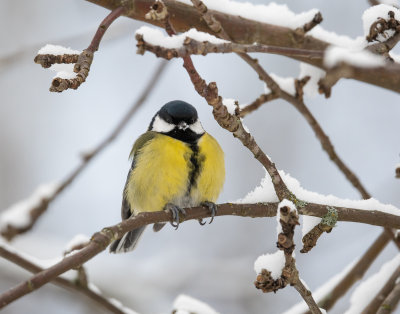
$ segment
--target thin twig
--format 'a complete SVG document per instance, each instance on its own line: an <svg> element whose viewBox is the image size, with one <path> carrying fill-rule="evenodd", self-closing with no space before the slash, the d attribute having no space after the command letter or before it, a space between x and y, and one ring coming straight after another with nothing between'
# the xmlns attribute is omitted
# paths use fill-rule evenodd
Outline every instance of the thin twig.
<svg viewBox="0 0 400 314"><path fill-rule="evenodd" d="M293 285L305 301L309 307L311 313L318 313L322 314L322 313L312 296L311 291L306 288L299 277L297 276L296 280L293 283Z"/></svg>
<svg viewBox="0 0 400 314"><path fill-rule="evenodd" d="M61 183L55 192L50 198L44 199L42 201L38 206L30 210L30 220L29 224L22 228L18 226L8 225L5 229L1 230L1 235L9 240L13 239L16 235L21 234L31 229L39 218L47 209L49 204L61 194L74 180L88 165L92 159L96 156L112 142L118 135L138 110L144 103L147 98L158 82L167 64L167 61L162 61L158 66L141 93L138 98L132 106L126 113L121 120L106 138L105 138L92 150L83 154L81 162Z"/></svg>
<svg viewBox="0 0 400 314"><path fill-rule="evenodd" d="M270 93L268 94L263 94L258 97L258 98L248 105L245 106L240 108L239 115L239 116L243 118L244 117L248 114L256 110L262 105L265 103L279 98L278 94Z"/></svg>
<svg viewBox="0 0 400 314"><path fill-rule="evenodd" d="M75 284L74 282L61 277L57 277L51 281L52 283L64 288L80 293L86 296L96 303L100 306L108 310L113 313L119 314L123 314L124 312L113 304L106 298L100 294L87 287L80 285ZM43 268L42 268L26 258L8 249L4 246L0 244L0 256L14 264L19 266L33 273L38 273L43 271Z"/></svg>
<svg viewBox="0 0 400 314"><path fill-rule="evenodd" d="M45 284L67 271L85 263L102 251L113 241L120 238L127 232L139 227L150 224L169 221L173 218L171 212L160 211L158 212L144 212L121 222L119 224L105 228L101 231L94 234L91 238L90 243L81 250L72 255L65 257L62 261L35 275L28 280L7 291L0 295L0 309L21 297L38 289ZM392 228L400 229L400 216L385 213L377 211L363 210L352 208L334 207L337 211L339 221L347 221L364 223L381 226L386 225ZM248 217L275 217L277 211L278 203L235 204L228 203L218 205L218 210L216 216L223 216L228 215ZM299 214L323 217L327 212L327 206L319 204L309 203L298 209ZM200 219L210 217L209 209L205 207L193 207L185 210L186 214L184 220Z"/></svg>

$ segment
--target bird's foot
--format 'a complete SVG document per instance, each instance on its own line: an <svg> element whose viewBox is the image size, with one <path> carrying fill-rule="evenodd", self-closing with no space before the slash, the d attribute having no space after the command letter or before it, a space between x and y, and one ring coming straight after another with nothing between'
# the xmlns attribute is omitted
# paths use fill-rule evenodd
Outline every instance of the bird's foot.
<svg viewBox="0 0 400 314"><path fill-rule="evenodd" d="M169 203L165 205L164 210L172 213L172 221L170 221L171 225L176 229L179 227L180 219L180 214L184 215L184 216L186 215L186 211L178 206L170 203Z"/></svg>
<svg viewBox="0 0 400 314"><path fill-rule="evenodd" d="M205 201L201 203L201 205L207 207L209 210L211 214L211 219L209 223L210 224L212 223L217 212L217 205L215 203L207 201ZM200 225L204 225L205 223L204 224L201 218L199 221Z"/></svg>

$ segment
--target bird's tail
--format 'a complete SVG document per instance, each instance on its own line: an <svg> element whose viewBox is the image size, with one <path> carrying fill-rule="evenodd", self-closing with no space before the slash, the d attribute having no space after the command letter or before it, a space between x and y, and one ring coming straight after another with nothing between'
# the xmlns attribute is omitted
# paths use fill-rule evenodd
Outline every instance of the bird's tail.
<svg viewBox="0 0 400 314"><path fill-rule="evenodd" d="M133 230L125 234L122 238L115 241L111 244L110 249L109 248L110 253L121 253L131 251L135 248L145 228L145 226L144 226Z"/></svg>

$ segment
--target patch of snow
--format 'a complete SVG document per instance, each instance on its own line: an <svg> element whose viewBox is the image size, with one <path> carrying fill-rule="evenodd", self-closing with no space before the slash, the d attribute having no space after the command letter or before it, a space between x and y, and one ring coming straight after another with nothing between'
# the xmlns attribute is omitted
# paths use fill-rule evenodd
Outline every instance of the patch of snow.
<svg viewBox="0 0 400 314"><path fill-rule="evenodd" d="M222 101L223 104L227 109L230 115L235 115L235 111L237 107L235 103L236 100L234 99L224 98ZM243 119L241 117L240 120L242 124L242 125L246 132L250 133L250 131L248 127L243 123Z"/></svg>
<svg viewBox="0 0 400 314"><path fill-rule="evenodd" d="M186 32L177 35L169 36L164 32L159 29L154 28L146 26L142 26L134 33L142 35L145 41L152 45L156 45L164 47L169 49L174 48L179 48L183 46L184 41L187 36L200 42L207 41L215 44L228 43L228 41L220 39L214 36L204 32L200 32L193 28Z"/></svg>
<svg viewBox="0 0 400 314"><path fill-rule="evenodd" d="M309 81L305 84L303 88L305 98L306 97L308 97L313 98L319 94L318 89L319 89L318 82L318 81L326 75L325 71L309 64L301 62L300 65L300 70L299 77L300 79L306 76L310 76L310 77Z"/></svg>
<svg viewBox="0 0 400 314"><path fill-rule="evenodd" d="M39 49L38 54L50 54L54 55L73 54L78 54L78 55L82 52L80 51L58 45L47 44L43 47Z"/></svg>
<svg viewBox="0 0 400 314"><path fill-rule="evenodd" d="M336 46L345 47L349 49L360 50L364 48L368 44L364 36L360 36L355 38L351 38L345 35L338 35L337 33L323 29L320 25L316 25L312 30L307 33L315 38L329 43Z"/></svg>
<svg viewBox="0 0 400 314"><path fill-rule="evenodd" d="M265 269L271 272L271 277L276 280L276 279L280 278L283 269L285 265L285 258L284 253L282 250L278 250L274 253L270 253L272 254L267 253L262 255L257 258L254 264L254 269L257 274L261 273L262 269Z"/></svg>
<svg viewBox="0 0 400 314"><path fill-rule="evenodd" d="M235 111L237 107L235 103L236 100L234 99L224 98L222 102L223 102L223 105L227 108L228 112L232 115L235 115Z"/></svg>
<svg viewBox="0 0 400 314"><path fill-rule="evenodd" d="M358 200L342 199L333 195L325 195L315 192L306 190L300 185L299 181L284 172L280 169L279 173L289 190L293 192L298 198L304 201L332 206L353 208L365 210L375 210L395 215L400 215L400 210L394 206L389 204L384 204L373 198L366 200ZM248 203L271 202L277 202L278 200L269 174L266 171L266 175L261 181L260 185L250 192L243 198L236 201L236 203Z"/></svg>
<svg viewBox="0 0 400 314"><path fill-rule="evenodd" d="M324 60L324 65L330 68L336 65L341 62L345 62L355 66L364 67L377 67L385 65L385 60L382 56L376 55L368 51L364 50L357 51L335 46L331 46L325 51Z"/></svg>
<svg viewBox="0 0 400 314"><path fill-rule="evenodd" d="M174 310L176 314L187 314L191 313L202 314L218 314L218 312L216 311L207 304L192 297L182 294L175 299L175 300L173 304L173 310Z"/></svg>
<svg viewBox="0 0 400 314"><path fill-rule="evenodd" d="M389 20L388 12L391 11L395 13L395 19L400 20L400 10L396 8L391 5L385 4L381 4L369 7L368 9L364 11L362 18L363 22L364 35L366 36L369 35L371 25L379 19L377 18L381 18L387 21ZM393 36L395 32L392 30L385 30L384 35L380 34L377 37L377 41L382 42Z"/></svg>
<svg viewBox="0 0 400 314"><path fill-rule="evenodd" d="M7 209L3 211L0 215L0 230L5 230L8 225L17 228L24 228L28 226L31 222L31 210L36 207L40 206L43 200L44 201L52 199L60 186L59 183L49 183L47 184L42 184L38 186L31 196L12 205Z"/></svg>
<svg viewBox="0 0 400 314"><path fill-rule="evenodd" d="M271 78L279 85L281 89L290 94L295 97L296 91L294 82L294 78L292 77L282 77L273 73L270 73ZM265 85L265 93L270 93L271 91L267 85Z"/></svg>
<svg viewBox="0 0 400 314"><path fill-rule="evenodd" d="M83 234L77 234L68 242L65 248L65 251L69 252L70 251L75 247L81 245L83 245L89 242L91 238Z"/></svg>
<svg viewBox="0 0 400 314"><path fill-rule="evenodd" d="M308 11L297 14L292 11L285 5L277 4L273 2L266 5L262 4L254 4L247 2L238 2L230 0L203 0L203 3L210 9L226 13L232 15L238 15L244 18L261 22L271 24L287 27L293 29L301 27L306 23L310 22L319 11L316 9L312 9ZM192 6L191 0L178 0L178 1Z"/></svg>
<svg viewBox="0 0 400 314"><path fill-rule="evenodd" d="M77 73L73 72L59 71L61 72L57 72L57 73L53 78L70 79L76 78Z"/></svg>
<svg viewBox="0 0 400 314"><path fill-rule="evenodd" d="M123 313L130 314L138 314L137 312L131 309L124 306L121 301L118 300L114 298L108 298L108 301L123 312Z"/></svg>
<svg viewBox="0 0 400 314"><path fill-rule="evenodd" d="M309 216L303 215L302 230L302 237L303 237L317 225L321 222L321 218L319 217Z"/></svg>

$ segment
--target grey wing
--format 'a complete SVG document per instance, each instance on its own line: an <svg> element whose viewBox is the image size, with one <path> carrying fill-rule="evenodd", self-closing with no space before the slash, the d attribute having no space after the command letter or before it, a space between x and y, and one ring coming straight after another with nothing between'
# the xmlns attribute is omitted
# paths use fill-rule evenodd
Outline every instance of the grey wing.
<svg viewBox="0 0 400 314"><path fill-rule="evenodd" d="M127 219L131 217L132 213L128 200L126 199L126 195L125 191L127 187L128 181L135 166L135 158L133 158L131 168L128 173L125 185L123 192L123 197L121 209L121 216L123 220Z"/></svg>

